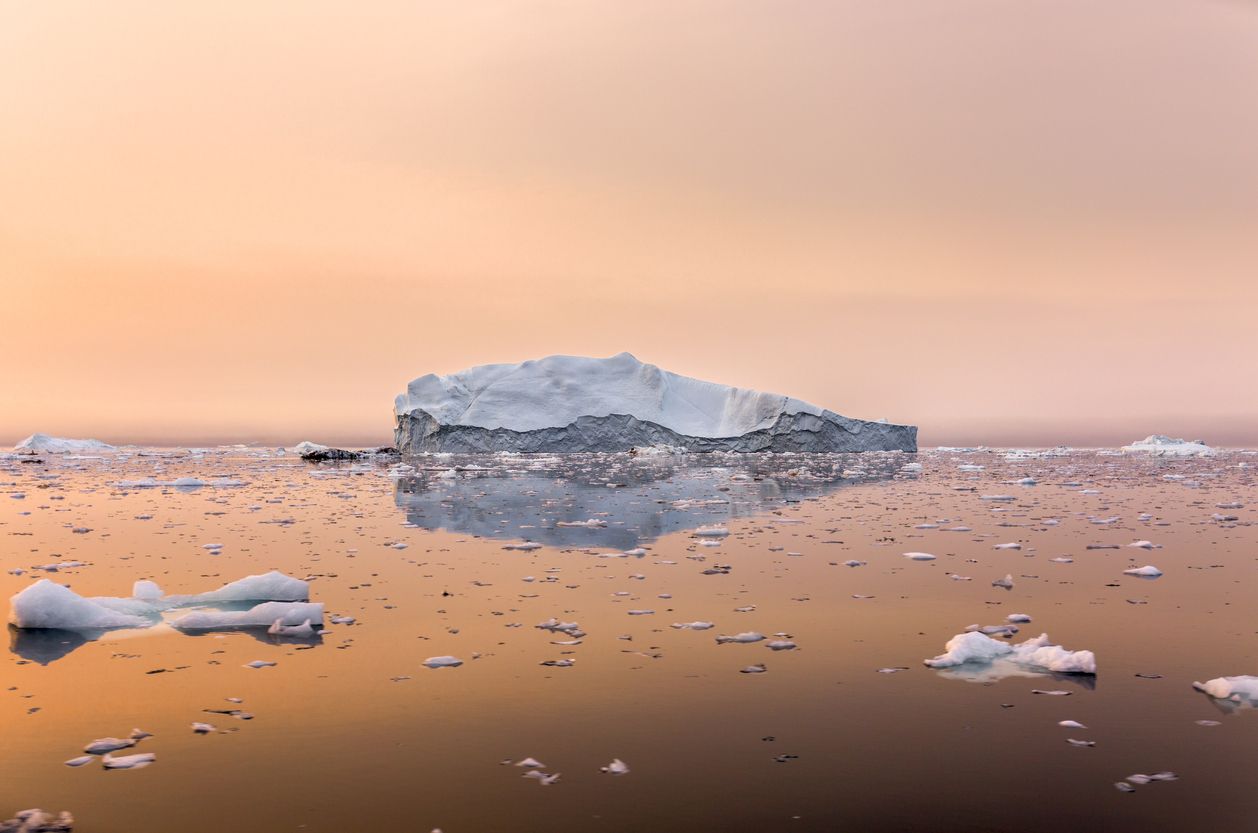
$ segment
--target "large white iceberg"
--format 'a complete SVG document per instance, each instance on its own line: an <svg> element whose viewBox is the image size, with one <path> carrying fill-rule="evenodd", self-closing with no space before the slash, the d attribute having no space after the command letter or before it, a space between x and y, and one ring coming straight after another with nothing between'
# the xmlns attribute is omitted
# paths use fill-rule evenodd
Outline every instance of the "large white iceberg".
<svg viewBox="0 0 1258 833"><path fill-rule="evenodd" d="M1093 652L1084 650L1070 651L1050 642L1047 634L1015 644L992 638L977 631L955 635L945 646L945 653L931 659L924 660L925 665L935 668L948 668L970 663L978 664L1006 661L1028 668L1066 674L1095 674L1097 666Z"/></svg>
<svg viewBox="0 0 1258 833"><path fill-rule="evenodd" d="M96 453L116 450L114 446L95 439L74 439L55 437L40 433L35 433L15 445L14 450L20 453L34 454L39 453Z"/></svg>
<svg viewBox="0 0 1258 833"><path fill-rule="evenodd" d="M1147 453L1153 456L1212 456L1216 451L1200 440L1191 441L1162 435L1151 435L1144 439L1123 447L1121 451L1128 452Z"/></svg>
<svg viewBox="0 0 1258 833"><path fill-rule="evenodd" d="M147 627L153 621L137 613L116 609L110 602L131 600L92 599L83 597L66 587L42 578L11 598L10 622L20 628L82 630Z"/></svg>
<svg viewBox="0 0 1258 833"><path fill-rule="evenodd" d="M413 380L395 402L395 445L401 453L509 451L520 452L582 452L625 451L640 447L671 446L694 452L714 451L835 452L886 450L916 451L916 427L848 418L792 397L717 384L675 374L622 353L609 358L557 356L519 363L480 366L446 376L429 374Z"/></svg>
<svg viewBox="0 0 1258 833"><path fill-rule="evenodd" d="M198 604L213 604L261 601L293 602L306 601L309 597L309 585L307 581L290 577L276 570L264 574L250 576L227 584L216 590L194 595L173 595L165 598L173 606L184 606Z"/></svg>

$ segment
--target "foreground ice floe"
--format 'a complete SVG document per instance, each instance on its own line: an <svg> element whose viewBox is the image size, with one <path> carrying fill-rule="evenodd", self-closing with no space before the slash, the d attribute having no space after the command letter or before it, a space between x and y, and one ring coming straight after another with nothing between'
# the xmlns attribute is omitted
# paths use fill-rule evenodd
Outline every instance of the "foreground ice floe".
<svg viewBox="0 0 1258 833"><path fill-rule="evenodd" d="M1239 704L1253 707L1258 706L1258 676L1238 676L1214 678L1204 683L1198 682L1193 683L1194 688L1218 700L1226 700Z"/></svg>
<svg viewBox="0 0 1258 833"><path fill-rule="evenodd" d="M924 664L933 668L947 668L969 664L984 664L999 660L1009 662L1028 669L1040 669L1051 672L1073 674L1095 674L1097 667L1094 653L1086 650L1070 651L1049 642L1047 634L1015 644L991 638L977 631L956 635L946 643L944 653L931 659L924 660Z"/></svg>
<svg viewBox="0 0 1258 833"><path fill-rule="evenodd" d="M0 820L0 833L70 833L74 825L74 817L67 811L63 811L55 816L51 813L38 809L29 809L18 812L15 817L7 820Z"/></svg>

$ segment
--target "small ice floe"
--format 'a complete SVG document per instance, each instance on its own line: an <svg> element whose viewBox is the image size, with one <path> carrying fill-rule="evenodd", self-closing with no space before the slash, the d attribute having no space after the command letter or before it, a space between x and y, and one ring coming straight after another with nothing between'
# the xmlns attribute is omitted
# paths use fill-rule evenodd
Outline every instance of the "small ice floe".
<svg viewBox="0 0 1258 833"><path fill-rule="evenodd" d="M1016 500L1016 496L1011 495L996 494L998 495L981 495L980 500L992 502L1011 502Z"/></svg>
<svg viewBox="0 0 1258 833"><path fill-rule="evenodd" d="M618 776L628 774L630 771L629 767L620 759L614 758L611 763L606 766L600 768L600 772Z"/></svg>
<svg viewBox="0 0 1258 833"><path fill-rule="evenodd" d="M965 628L965 632L976 632L991 636L1010 636L1019 633L1019 628L1012 624L981 626L973 624Z"/></svg>
<svg viewBox="0 0 1258 833"><path fill-rule="evenodd" d="M522 777L536 779L541 786L550 786L559 780L561 773L546 774L538 770L531 770L524 773Z"/></svg>
<svg viewBox="0 0 1258 833"><path fill-rule="evenodd" d="M456 667L463 665L463 661L457 657L447 655L427 658L422 664L427 667L432 669Z"/></svg>
<svg viewBox="0 0 1258 833"><path fill-rule="evenodd" d="M264 574L252 575L224 585L216 590L192 595L173 595L166 597L165 601L176 606L207 604L273 601L278 602L301 602L309 599L309 582L294 578L274 570Z"/></svg>
<svg viewBox="0 0 1258 833"><path fill-rule="evenodd" d="M765 636L758 632L750 631L732 635L722 635L716 637L716 643L719 644L733 643L738 644L748 644L766 640Z"/></svg>
<svg viewBox="0 0 1258 833"><path fill-rule="evenodd" d="M866 566L868 562L851 559L843 562L843 566L852 568Z"/></svg>
<svg viewBox="0 0 1258 833"><path fill-rule="evenodd" d="M92 755L85 755L70 759L64 762L64 765L70 767L80 767L89 763L96 759Z"/></svg>
<svg viewBox="0 0 1258 833"><path fill-rule="evenodd" d="M633 609L628 611L627 610L628 615L635 616L652 615L656 612L652 609Z"/></svg>
<svg viewBox="0 0 1258 833"><path fill-rule="evenodd" d="M284 629L291 628L298 632L309 630L310 635L314 635L315 627L312 623L318 623L320 631L324 615L324 604L304 602L265 602L244 610L206 610L189 613L170 622L171 626L180 631L226 630L248 628L266 628L272 633L282 633Z"/></svg>
<svg viewBox="0 0 1258 833"><path fill-rule="evenodd" d="M15 817L7 820L0 820L0 833L70 833L73 829L75 821L71 813L67 811L63 811L56 816L37 808L17 812Z"/></svg>
<svg viewBox="0 0 1258 833"><path fill-rule="evenodd" d="M282 619L276 619L268 628L268 634L301 638L311 638L317 635L320 631L313 626L310 619L306 619L302 624L289 626L284 624Z"/></svg>
<svg viewBox="0 0 1258 833"><path fill-rule="evenodd" d="M972 663L1007 662L1027 668L1041 669L1050 672L1073 674L1095 674L1097 665L1093 651L1069 651L1050 642L1046 633L1015 645L991 638L979 632L969 632L954 636L945 644L945 653L931 659L924 660L924 664L933 668L946 668Z"/></svg>
<svg viewBox="0 0 1258 833"><path fill-rule="evenodd" d="M254 660L242 666L253 669L259 669L276 666L278 662L261 660Z"/></svg>
<svg viewBox="0 0 1258 833"><path fill-rule="evenodd" d="M356 623L356 618L352 616L332 616L329 620L332 624L341 625L348 625Z"/></svg>
<svg viewBox="0 0 1258 833"><path fill-rule="evenodd" d="M992 581L992 586L1007 589L1012 589L1014 585L1012 574L1006 574L1006 576Z"/></svg>
<svg viewBox="0 0 1258 833"><path fill-rule="evenodd" d="M1129 547L1150 550L1156 548L1160 548L1160 545L1156 545L1147 540L1139 540L1126 545Z"/></svg>
<svg viewBox="0 0 1258 833"><path fill-rule="evenodd" d="M1154 578L1162 576L1163 572L1155 566L1151 565L1146 565L1141 567L1128 569L1123 571L1124 574L1134 576L1148 578Z"/></svg>
<svg viewBox="0 0 1258 833"><path fill-rule="evenodd" d="M504 545L503 550L530 551L542 548L542 544L534 542L525 542L521 543Z"/></svg>
<svg viewBox="0 0 1258 833"><path fill-rule="evenodd" d="M83 751L91 755L100 755L119 750L135 746L138 740L133 738L123 739L110 737L95 740L85 746Z"/></svg>
<svg viewBox="0 0 1258 833"><path fill-rule="evenodd" d="M728 528L716 526L714 527L700 527L692 532L693 537L708 538L722 538L727 537L730 533Z"/></svg>
<svg viewBox="0 0 1258 833"><path fill-rule="evenodd" d="M893 674L909 670L909 667L885 667L877 669L877 673L884 674Z"/></svg>
<svg viewBox="0 0 1258 833"><path fill-rule="evenodd" d="M1131 784L1124 781L1119 781L1114 784L1114 786L1118 791L1126 793L1134 793L1136 788Z"/></svg>
<svg viewBox="0 0 1258 833"><path fill-rule="evenodd" d="M798 647L795 642L788 640L774 640L766 642L766 647L774 651L782 651L793 650Z"/></svg>
<svg viewBox="0 0 1258 833"><path fill-rule="evenodd" d="M543 661L539 664L543 666L550 667L566 668L571 667L575 664L575 659L566 658L564 659Z"/></svg>
<svg viewBox="0 0 1258 833"><path fill-rule="evenodd" d="M1015 542L1008 542L1010 543L1005 543L994 545L993 549L998 550L1022 550L1022 544Z"/></svg>
<svg viewBox="0 0 1258 833"><path fill-rule="evenodd" d="M1205 682L1192 682L1193 688L1217 700L1225 700L1252 707L1258 705L1258 676L1238 676L1214 678Z"/></svg>
<svg viewBox="0 0 1258 833"><path fill-rule="evenodd" d="M754 664L740 669L740 673L747 674L756 674L765 673L767 669L766 665L762 663Z"/></svg>
<svg viewBox="0 0 1258 833"><path fill-rule="evenodd" d="M207 734L216 731L216 727L212 724L201 722L192 722L191 727L194 734Z"/></svg>
<svg viewBox="0 0 1258 833"><path fill-rule="evenodd" d="M1070 696L1072 692L1064 690L1050 690L1032 689L1031 693L1036 695L1053 696Z"/></svg>
<svg viewBox="0 0 1258 833"><path fill-rule="evenodd" d="M1077 747L1095 747L1097 742L1091 741L1069 738L1065 741L1071 745Z"/></svg>
<svg viewBox="0 0 1258 833"><path fill-rule="evenodd" d="M117 757L105 754L102 759L102 763L105 769L137 769L145 767L154 762L156 758L155 753L138 753L130 755Z"/></svg>
<svg viewBox="0 0 1258 833"><path fill-rule="evenodd" d="M1029 623L1033 620L1029 615L1020 613L1015 613L1007 615L1006 620L1011 623Z"/></svg>
<svg viewBox="0 0 1258 833"><path fill-rule="evenodd" d="M602 528L607 526L607 522L603 520L595 518L591 518L583 521L560 521L556 522L556 527L589 528Z"/></svg>
<svg viewBox="0 0 1258 833"><path fill-rule="evenodd" d="M704 621L695 621L687 623L674 623L670 626L674 629L705 630L712 629L715 623Z"/></svg>
<svg viewBox="0 0 1258 833"><path fill-rule="evenodd" d="M936 556L932 554L923 552L907 552L903 554L906 559L917 561L931 561L936 559Z"/></svg>
<svg viewBox="0 0 1258 833"><path fill-rule="evenodd" d="M1058 726L1075 729L1085 729L1088 727L1078 721L1070 720L1062 720L1057 723Z"/></svg>

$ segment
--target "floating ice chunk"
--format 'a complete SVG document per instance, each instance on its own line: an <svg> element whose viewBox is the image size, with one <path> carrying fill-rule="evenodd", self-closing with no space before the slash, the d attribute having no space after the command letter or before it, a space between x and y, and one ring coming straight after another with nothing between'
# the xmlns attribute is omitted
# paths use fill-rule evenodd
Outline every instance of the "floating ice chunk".
<svg viewBox="0 0 1258 833"><path fill-rule="evenodd" d="M170 622L173 627L182 631L252 628L276 628L309 625L313 623L322 623L324 614L324 604L303 602L265 602L243 611L229 611L209 610L192 612ZM273 633L281 632L275 629Z"/></svg>
<svg viewBox="0 0 1258 833"><path fill-rule="evenodd" d="M754 664L740 669L740 673L749 674L755 674L764 673L767 671L767 667L763 664Z"/></svg>
<svg viewBox="0 0 1258 833"><path fill-rule="evenodd" d="M797 648L797 644L789 640L773 640L766 643L766 647L774 651L780 651L793 650Z"/></svg>
<svg viewBox="0 0 1258 833"><path fill-rule="evenodd" d="M207 734L216 731L216 727L211 724L200 722L192 722L191 727L192 731L197 734Z"/></svg>
<svg viewBox="0 0 1258 833"><path fill-rule="evenodd" d="M536 769L545 768L544 764L532 757L526 757L525 759L515 762L514 766L519 767Z"/></svg>
<svg viewBox="0 0 1258 833"><path fill-rule="evenodd" d="M1123 571L1123 574L1141 577L1154 578L1164 575L1162 571L1153 565L1146 565L1141 567L1128 569Z"/></svg>
<svg viewBox="0 0 1258 833"><path fill-rule="evenodd" d="M75 767L80 767L94 761L94 756L90 755L85 755L70 759L64 762L64 766Z"/></svg>
<svg viewBox="0 0 1258 833"><path fill-rule="evenodd" d="M714 623L705 621L693 621L695 622L683 623L675 623L670 626L674 629L707 630L714 627Z"/></svg>
<svg viewBox="0 0 1258 833"><path fill-rule="evenodd" d="M696 537L719 538L727 537L730 533L726 527L701 527L693 531L692 535Z"/></svg>
<svg viewBox="0 0 1258 833"><path fill-rule="evenodd" d="M1127 545L1128 547L1139 548L1149 550L1160 547L1147 540L1140 540Z"/></svg>
<svg viewBox="0 0 1258 833"><path fill-rule="evenodd" d="M463 664L462 660L450 655L446 655L427 658L422 664L427 667L433 669L453 667L457 667Z"/></svg>
<svg viewBox="0 0 1258 833"><path fill-rule="evenodd" d="M979 632L969 632L954 636L945 644L945 653L923 663L932 668L946 668L969 663L988 663L998 660L1007 660L1021 666L1060 673L1096 674L1095 655L1090 651L1070 651L1049 642L1047 634L1014 645L991 638Z"/></svg>
<svg viewBox="0 0 1258 833"><path fill-rule="evenodd" d="M602 528L607 526L607 522L600 519L593 518L583 521L560 521L555 523L557 527Z"/></svg>
<svg viewBox="0 0 1258 833"><path fill-rule="evenodd" d="M277 665L277 662L273 661L258 660L254 660L242 666L256 670L269 667L273 667Z"/></svg>
<svg viewBox="0 0 1258 833"><path fill-rule="evenodd" d="M1258 705L1258 676L1251 676L1244 675L1238 676L1214 678L1204 683L1198 682L1193 682L1193 687L1215 699Z"/></svg>
<svg viewBox="0 0 1258 833"><path fill-rule="evenodd" d="M1068 738L1066 742L1071 745L1077 747L1096 747L1096 741L1090 741Z"/></svg>
<svg viewBox="0 0 1258 833"><path fill-rule="evenodd" d="M931 561L936 559L936 556L932 554L923 552L904 552L904 557L911 560L920 561Z"/></svg>
<svg viewBox="0 0 1258 833"><path fill-rule="evenodd" d="M1012 589L1014 585L1012 574L1007 574L1005 577L992 581L992 586L1007 589Z"/></svg>
<svg viewBox="0 0 1258 833"><path fill-rule="evenodd" d="M67 811L63 811L56 816L36 808L19 811L14 818L6 820L0 820L0 833L70 833L74 825L74 819L71 813Z"/></svg>
<svg viewBox="0 0 1258 833"><path fill-rule="evenodd" d="M531 551L542 548L542 544L534 542L524 542L517 544L508 544L503 547L504 550Z"/></svg>
<svg viewBox="0 0 1258 833"><path fill-rule="evenodd" d="M1210 456L1215 454L1214 450L1201 441L1188 441L1163 435L1151 435L1144 439L1123 447L1121 450L1128 453L1137 452L1147 453L1153 456Z"/></svg>
<svg viewBox="0 0 1258 833"><path fill-rule="evenodd" d="M1083 724L1077 721L1071 720L1063 720L1058 722L1058 726L1067 728L1086 729L1087 727Z"/></svg>
<svg viewBox="0 0 1258 833"><path fill-rule="evenodd" d="M1011 502L1016 500L1016 497L1012 495L980 495L980 500L992 502Z"/></svg>
<svg viewBox="0 0 1258 833"><path fill-rule="evenodd" d="M1130 793L1135 792L1135 787L1125 781L1115 782L1114 786L1119 792Z"/></svg>
<svg viewBox="0 0 1258 833"><path fill-rule="evenodd" d="M652 615L656 612L652 609L635 609L627 611L628 615L635 616L648 615Z"/></svg>
<svg viewBox="0 0 1258 833"><path fill-rule="evenodd" d="M761 641L767 639L764 635L758 632L750 631L752 632L745 632L734 635L722 635L716 637L716 644L734 643L739 644L747 644Z"/></svg>
<svg viewBox="0 0 1258 833"><path fill-rule="evenodd" d="M114 751L135 746L138 739L127 738L123 739L112 737L108 737L95 740L85 746L83 751L91 755L99 755Z"/></svg>
<svg viewBox="0 0 1258 833"><path fill-rule="evenodd" d="M177 605L212 604L256 601L297 602L306 601L309 597L309 583L274 570L260 575L251 575L225 585L216 590L192 595L174 595L167 597L167 602ZM265 626L270 623L261 623Z"/></svg>
<svg viewBox="0 0 1258 833"><path fill-rule="evenodd" d="M70 453L75 454L109 452L117 449L113 446L95 439L78 439L55 437L41 433L35 433L24 439L14 446L14 451L26 454L53 454Z"/></svg>
<svg viewBox="0 0 1258 833"><path fill-rule="evenodd" d="M1022 546L1020 543L1014 542L1013 542L994 545L994 549L999 550L1021 550Z"/></svg>
<svg viewBox="0 0 1258 833"><path fill-rule="evenodd" d="M302 456L314 453L327 452L331 450L328 446L319 444L309 441L302 441L292 448L293 453Z"/></svg>
<svg viewBox="0 0 1258 833"><path fill-rule="evenodd" d="M152 625L154 620L130 613L114 610L97 600L82 597L68 588L46 579L42 579L11 597L10 621L19 628L77 630L128 628L143 628Z"/></svg>
<svg viewBox="0 0 1258 833"><path fill-rule="evenodd" d="M866 566L868 562L851 559L847 561L843 562L843 566L846 566L852 568Z"/></svg>
<svg viewBox="0 0 1258 833"><path fill-rule="evenodd" d="M1007 616L1006 620L1011 623L1029 623L1033 620L1028 614L1014 613Z"/></svg>
<svg viewBox="0 0 1258 833"><path fill-rule="evenodd" d="M626 764L618 758L614 758L610 764L601 768L602 772L617 776L627 774L631 771Z"/></svg>
<svg viewBox="0 0 1258 833"><path fill-rule="evenodd" d="M102 762L105 769L137 769L145 767L154 762L156 758L155 753L139 753L131 755L116 757L107 754L103 756Z"/></svg>

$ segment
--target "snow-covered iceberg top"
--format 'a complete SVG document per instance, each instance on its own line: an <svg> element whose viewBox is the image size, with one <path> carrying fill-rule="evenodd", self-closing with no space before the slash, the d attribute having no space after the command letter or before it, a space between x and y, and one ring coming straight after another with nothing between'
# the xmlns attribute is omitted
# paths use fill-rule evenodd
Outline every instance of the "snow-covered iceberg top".
<svg viewBox="0 0 1258 833"><path fill-rule="evenodd" d="M915 427L849 419L797 398L708 382L666 371L623 353L609 358L555 356L514 364L483 365L446 376L430 374L414 379L395 401L398 449L404 452L435 451L619 451L634 447L673 445L689 450L797 450L801 451L916 450ZM838 440L864 434L861 440L844 444ZM754 437L744 443L712 443Z"/></svg>
<svg viewBox="0 0 1258 833"><path fill-rule="evenodd" d="M20 453L96 453L116 450L114 446L95 439L75 439L55 437L40 433L35 433L15 445L14 450Z"/></svg>
<svg viewBox="0 0 1258 833"><path fill-rule="evenodd" d="M1199 440L1192 441L1161 435L1151 435L1144 439L1121 448L1123 452L1139 452L1148 453L1154 456L1209 456L1215 454L1215 450Z"/></svg>

